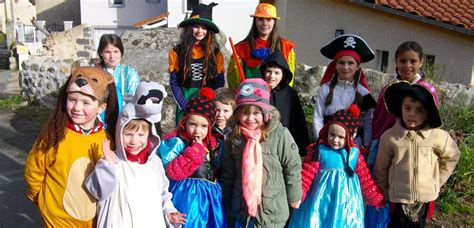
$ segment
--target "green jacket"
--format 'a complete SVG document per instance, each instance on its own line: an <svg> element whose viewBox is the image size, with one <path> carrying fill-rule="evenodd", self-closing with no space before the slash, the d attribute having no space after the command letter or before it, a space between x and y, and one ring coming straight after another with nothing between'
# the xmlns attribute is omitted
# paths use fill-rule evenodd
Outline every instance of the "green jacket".
<svg viewBox="0 0 474 228"><path fill-rule="evenodd" d="M295 142L287 128L283 127L279 120L279 112L272 106L268 140L261 142L263 156L262 201L258 208L257 215L254 221L256 227L283 227L289 217L289 202L296 202L301 199L302 194L301 185L301 162L297 146ZM249 217L246 204L242 194L242 153L245 146L245 140L233 139L235 140L227 140L224 147L221 170L222 170L221 181L223 192L223 198L227 217L230 227L234 226L236 219L244 226L249 222Z"/></svg>

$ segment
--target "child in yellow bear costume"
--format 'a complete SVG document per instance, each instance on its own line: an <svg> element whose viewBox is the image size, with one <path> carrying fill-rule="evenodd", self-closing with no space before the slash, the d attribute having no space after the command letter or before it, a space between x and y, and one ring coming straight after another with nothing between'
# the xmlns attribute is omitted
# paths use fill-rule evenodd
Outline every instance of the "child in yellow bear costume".
<svg viewBox="0 0 474 228"><path fill-rule="evenodd" d="M60 88L55 108L39 135L28 156L24 175L28 186L28 198L37 205L42 217L45 227L91 227L95 224L96 206L96 201L86 190L84 186L84 180L93 170L96 162L103 156L99 146L105 138L111 139L109 132L113 132L117 117L117 102L114 82L111 75L100 69L89 67L79 67L74 71L65 84ZM105 119L108 126L107 132L103 129L103 124L96 116L106 110Z"/></svg>

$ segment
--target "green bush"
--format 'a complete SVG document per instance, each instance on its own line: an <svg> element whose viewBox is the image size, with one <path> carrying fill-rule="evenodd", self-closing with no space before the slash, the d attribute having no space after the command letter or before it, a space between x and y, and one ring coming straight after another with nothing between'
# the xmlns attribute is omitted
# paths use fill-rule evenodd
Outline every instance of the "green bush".
<svg viewBox="0 0 474 228"><path fill-rule="evenodd" d="M4 42L6 38L5 34L1 32L0 33L0 43Z"/></svg>
<svg viewBox="0 0 474 228"><path fill-rule="evenodd" d="M446 130L460 130L463 134L470 135L474 134L474 124L470 124L474 122L474 105L469 99L468 95L464 94L447 94L440 90L440 112L443 123L442 128ZM451 99L450 97L455 97L455 99Z"/></svg>
<svg viewBox="0 0 474 228"><path fill-rule="evenodd" d="M471 216L474 215L474 186L472 179L474 172L474 124L474 105L469 99L467 95L456 93L456 91L451 94L438 90L440 97L440 112L443 123L442 128L450 132L452 137L458 142L461 153L460 159L455 170L441 190L439 204L439 208L441 212L449 214L458 213ZM474 220L470 219L461 222L464 224L472 224Z"/></svg>
<svg viewBox="0 0 474 228"><path fill-rule="evenodd" d="M443 187L442 192L443 199L450 195L450 193L455 192L457 195L453 200L460 203L474 203L474 182L473 184L472 179L474 172L474 136L472 135L465 139L463 143L458 146L461 152L461 156L456 168L451 176L447 182Z"/></svg>

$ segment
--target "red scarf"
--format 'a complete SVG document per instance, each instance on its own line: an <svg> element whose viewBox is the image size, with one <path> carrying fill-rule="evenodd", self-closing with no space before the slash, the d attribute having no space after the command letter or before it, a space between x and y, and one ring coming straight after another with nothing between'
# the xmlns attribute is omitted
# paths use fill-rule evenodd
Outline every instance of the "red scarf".
<svg viewBox="0 0 474 228"><path fill-rule="evenodd" d="M140 164L145 164L148 159L150 153L149 152L149 151L152 145L150 140L149 142L148 140L147 145L142 151L141 150L138 154L134 155L129 152L126 147L124 148L126 153L126 158L127 156L128 161L134 162L138 162Z"/></svg>

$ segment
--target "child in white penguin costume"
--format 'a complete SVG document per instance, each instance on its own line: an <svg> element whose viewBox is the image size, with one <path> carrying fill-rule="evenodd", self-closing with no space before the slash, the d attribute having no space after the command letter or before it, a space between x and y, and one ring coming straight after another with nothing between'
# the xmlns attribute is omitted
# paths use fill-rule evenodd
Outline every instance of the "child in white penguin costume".
<svg viewBox="0 0 474 228"><path fill-rule="evenodd" d="M153 125L161 120L161 112L163 101L167 94L163 86L155 82L142 82L138 87L135 95L130 102L124 106L117 122L116 133L116 153L111 152L107 142L104 141L104 158L99 160L94 171L86 181L86 186L89 191L99 202L97 221L97 227L163 227L185 222L184 217L175 208L171 200L172 195L168 190L169 183L162 165L161 159L157 156L155 151L160 143L160 139ZM148 128L144 135L148 135L144 148L140 148L141 153L131 154L126 139L128 132L126 125L133 120L144 120L148 122ZM140 126L136 129L131 132L140 132Z"/></svg>

